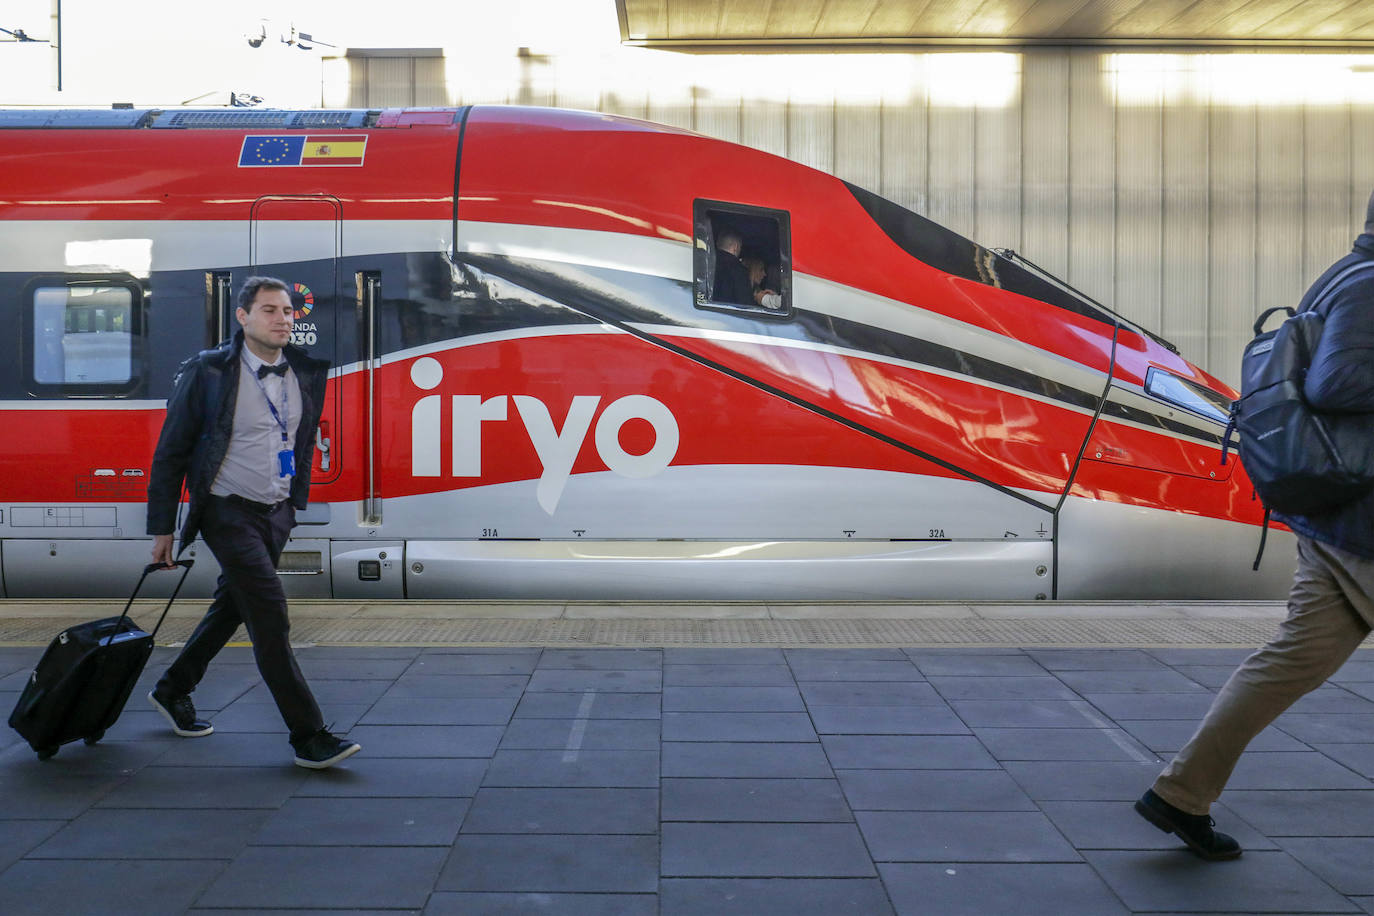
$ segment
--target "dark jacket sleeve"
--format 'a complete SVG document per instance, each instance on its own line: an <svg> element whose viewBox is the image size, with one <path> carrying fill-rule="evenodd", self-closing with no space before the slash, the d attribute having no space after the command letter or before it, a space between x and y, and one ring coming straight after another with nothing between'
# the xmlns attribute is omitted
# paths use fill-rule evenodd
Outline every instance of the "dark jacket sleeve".
<svg viewBox="0 0 1374 916"><path fill-rule="evenodd" d="M317 432L321 419L327 387L329 365L327 361L310 359L302 355L299 360L299 373L301 380L303 401L308 405L297 431L295 448L296 458L296 474L292 482L290 500L299 512L308 506L309 492L313 474L313 464Z"/></svg>
<svg viewBox="0 0 1374 916"><path fill-rule="evenodd" d="M174 530L183 482L189 469L193 452L203 426L202 361L194 357L184 365L176 378L159 439L153 458L148 486L147 533L151 535L172 534Z"/></svg>
<svg viewBox="0 0 1374 916"><path fill-rule="evenodd" d="M1335 294L1326 313L1324 327L1305 382L1304 392L1311 406L1319 410L1341 412L1374 412L1374 276L1365 275L1347 285Z"/></svg>
<svg viewBox="0 0 1374 916"><path fill-rule="evenodd" d="M714 283L711 297L713 301L747 305L754 304L752 286L747 269L738 258L717 248Z"/></svg>

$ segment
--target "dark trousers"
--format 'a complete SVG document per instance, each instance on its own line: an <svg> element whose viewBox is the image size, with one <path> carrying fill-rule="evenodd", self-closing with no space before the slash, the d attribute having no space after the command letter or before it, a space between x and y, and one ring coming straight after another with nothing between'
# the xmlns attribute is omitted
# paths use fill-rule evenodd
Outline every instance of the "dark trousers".
<svg viewBox="0 0 1374 916"><path fill-rule="evenodd" d="M243 623L251 640L259 672L272 695L294 741L307 737L323 727L321 712L297 664L289 642L289 624L286 598L275 568L295 522L295 508L284 502L267 515L223 498L210 496L202 521L202 537L222 568L212 604L181 652L157 684L161 691L189 695L202 679L210 662Z"/></svg>

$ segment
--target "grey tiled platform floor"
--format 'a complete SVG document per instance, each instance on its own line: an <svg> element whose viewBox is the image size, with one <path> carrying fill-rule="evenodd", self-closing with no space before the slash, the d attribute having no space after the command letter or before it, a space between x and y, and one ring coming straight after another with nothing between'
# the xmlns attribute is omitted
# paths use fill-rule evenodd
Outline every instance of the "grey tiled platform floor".
<svg viewBox="0 0 1374 916"><path fill-rule="evenodd" d="M1243 760L1214 814L1247 848L1235 863L1204 864L1132 814L1130 803L1183 741L1224 675L1247 649L656 649L386 648L309 647L298 652L329 719L364 743L364 752L333 771L309 772L293 767L278 716L243 646L225 650L195 698L218 729L207 739L175 739L142 697L173 651L161 647L124 717L98 747L73 744L41 764L13 731L0 731L0 914L130 914L340 911L451 914L881 914L1374 913L1374 653L1361 652L1342 672L1266 730ZM39 648L0 648L0 706L10 709Z"/></svg>

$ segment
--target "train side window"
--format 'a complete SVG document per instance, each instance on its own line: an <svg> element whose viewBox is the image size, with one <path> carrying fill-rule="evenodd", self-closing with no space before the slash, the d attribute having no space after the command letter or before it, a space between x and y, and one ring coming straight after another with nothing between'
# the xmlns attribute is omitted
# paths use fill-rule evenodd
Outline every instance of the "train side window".
<svg viewBox="0 0 1374 916"><path fill-rule="evenodd" d="M142 346L141 287L131 279L82 277L78 279L55 277L41 278L28 285L24 343L25 372L31 393L41 397L126 396L139 385Z"/></svg>
<svg viewBox="0 0 1374 916"><path fill-rule="evenodd" d="M1153 396L1220 423L1228 422L1231 403L1224 395L1197 383L1156 367L1152 367L1147 371L1146 390Z"/></svg>
<svg viewBox="0 0 1374 916"><path fill-rule="evenodd" d="M720 201L699 199L694 202L694 299L697 308L785 319L793 316L790 238L790 214L786 211Z"/></svg>

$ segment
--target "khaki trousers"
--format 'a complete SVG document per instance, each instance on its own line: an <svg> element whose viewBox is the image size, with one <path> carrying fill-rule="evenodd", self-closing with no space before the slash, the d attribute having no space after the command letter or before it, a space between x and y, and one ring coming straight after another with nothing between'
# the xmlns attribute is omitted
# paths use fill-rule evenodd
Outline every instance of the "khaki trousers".
<svg viewBox="0 0 1374 916"><path fill-rule="evenodd" d="M1239 757L1251 740L1292 704L1336 672L1369 633L1374 622L1374 562L1299 535L1297 569L1288 600L1288 615L1274 639L1243 662L1219 692L1195 733L1158 778L1152 789L1164 800L1190 814L1204 815L1221 793Z"/></svg>

